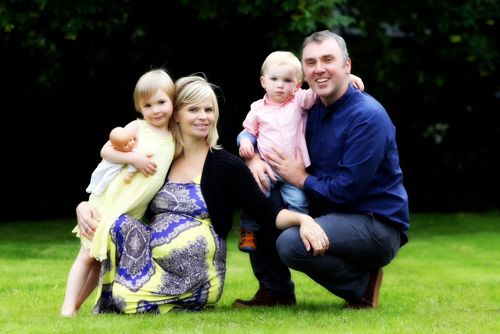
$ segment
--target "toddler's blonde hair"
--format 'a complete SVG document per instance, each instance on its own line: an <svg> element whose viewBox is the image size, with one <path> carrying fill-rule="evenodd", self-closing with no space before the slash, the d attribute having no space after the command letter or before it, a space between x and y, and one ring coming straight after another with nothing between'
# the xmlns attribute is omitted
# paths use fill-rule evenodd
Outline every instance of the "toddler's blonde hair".
<svg viewBox="0 0 500 334"><path fill-rule="evenodd" d="M291 52L287 51L274 51L267 56L262 65L261 70L261 75L264 77L268 70L271 66L288 65L292 67L295 73L297 81L303 81L303 75L301 63L299 59Z"/></svg>

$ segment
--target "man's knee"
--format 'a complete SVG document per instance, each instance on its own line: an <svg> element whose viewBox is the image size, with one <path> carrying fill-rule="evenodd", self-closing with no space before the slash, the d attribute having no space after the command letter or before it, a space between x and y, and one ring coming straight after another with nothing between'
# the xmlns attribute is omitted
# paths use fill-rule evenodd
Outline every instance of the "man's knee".
<svg viewBox="0 0 500 334"><path fill-rule="evenodd" d="M308 256L307 252L300 238L299 229L298 227L292 227L282 232L276 242L276 248L279 255L282 261L289 267L294 267L295 261L300 260Z"/></svg>

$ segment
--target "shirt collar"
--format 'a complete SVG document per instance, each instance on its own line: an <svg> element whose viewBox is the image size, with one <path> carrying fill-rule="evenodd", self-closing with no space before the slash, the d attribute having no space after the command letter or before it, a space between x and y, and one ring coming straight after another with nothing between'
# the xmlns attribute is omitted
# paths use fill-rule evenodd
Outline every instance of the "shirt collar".
<svg viewBox="0 0 500 334"><path fill-rule="evenodd" d="M338 100L327 106L322 106L324 109L324 113L323 117L329 117L335 112L344 106L346 102L356 91L356 90L350 83L346 91Z"/></svg>
<svg viewBox="0 0 500 334"><path fill-rule="evenodd" d="M294 99L295 97L295 92L291 94L291 95L288 99L281 103L276 103L270 100L267 93L264 95L263 102L264 105L276 106L280 106L288 103Z"/></svg>

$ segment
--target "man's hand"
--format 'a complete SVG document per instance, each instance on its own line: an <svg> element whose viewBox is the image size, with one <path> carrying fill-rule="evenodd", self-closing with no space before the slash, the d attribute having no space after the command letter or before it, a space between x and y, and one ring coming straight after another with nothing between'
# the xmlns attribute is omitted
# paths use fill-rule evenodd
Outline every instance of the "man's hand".
<svg viewBox="0 0 500 334"><path fill-rule="evenodd" d="M274 153L268 153L267 158L272 168L284 179L291 184L299 188L303 189L304 183L308 175L305 169L301 154L300 149L297 148L296 156L295 159L286 155L283 151L276 147L273 148Z"/></svg>
<svg viewBox="0 0 500 334"><path fill-rule="evenodd" d="M96 222L99 222L100 217L96 209L91 206L88 202L84 201L77 206L76 211L78 226L80 231L80 235L81 235L90 240L92 240L95 232L96 226Z"/></svg>
<svg viewBox="0 0 500 334"><path fill-rule="evenodd" d="M259 187L261 191L266 192L270 192L271 185L268 180L268 176L272 183L277 181L276 177L272 169L266 162L262 160L258 154L254 154L254 157L245 161Z"/></svg>

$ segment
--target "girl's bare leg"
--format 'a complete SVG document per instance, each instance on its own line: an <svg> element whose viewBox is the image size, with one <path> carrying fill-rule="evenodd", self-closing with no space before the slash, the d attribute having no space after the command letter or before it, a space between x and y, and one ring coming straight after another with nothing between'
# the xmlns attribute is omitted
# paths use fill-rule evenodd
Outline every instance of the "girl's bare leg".
<svg viewBox="0 0 500 334"><path fill-rule="evenodd" d="M83 288L78 296L76 306L76 308L77 312L80 308L80 307L90 295L96 287L98 283L99 279L100 270L101 266L101 262L95 261L95 263L93 264Z"/></svg>
<svg viewBox="0 0 500 334"><path fill-rule="evenodd" d="M61 310L61 316L66 317L71 317L76 315L77 311L77 301L79 296L87 282L89 274L93 266L97 261L90 256L88 251L82 246L78 255L70 270L67 283L65 297Z"/></svg>

